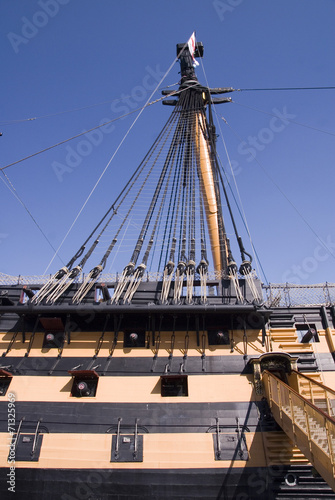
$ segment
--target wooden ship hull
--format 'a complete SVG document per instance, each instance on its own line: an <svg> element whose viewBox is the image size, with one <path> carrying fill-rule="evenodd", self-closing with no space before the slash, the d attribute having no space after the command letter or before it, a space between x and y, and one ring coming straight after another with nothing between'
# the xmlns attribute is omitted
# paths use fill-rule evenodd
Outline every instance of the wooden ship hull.
<svg viewBox="0 0 335 500"><path fill-rule="evenodd" d="M199 265L196 269L191 223L186 229L190 243L189 254L183 259L183 237L177 267L170 256L166 257L164 272L153 274L145 271L146 260L134 272L139 245L121 276L104 275L102 263L84 277L69 268L54 275L51 280L2 279L0 286L0 324L2 356L0 366L0 448L1 498L16 498L57 500L90 499L243 499L335 498L335 391L331 389L335 384L335 286L313 287L264 287L251 271L242 242L238 240L243 265L237 273L223 223L214 146L203 110L209 105L209 94L197 84L193 69L194 57L202 57L202 45L197 43L194 55L185 44L176 46L182 69L182 82L173 104L177 113L183 90L201 100L201 109L194 103L194 114L187 118L194 136L183 135L183 149L194 150L194 162L199 182L198 196L203 200L204 215L200 215L199 231L207 221L206 233L211 245L214 271L209 272L203 246ZM156 188L152 201L152 213L160 203ZM181 220L181 231L185 225L181 214L170 214L170 219ZM167 157L180 146L173 138ZM190 193L188 219L192 213L192 197ZM144 232L149 234L148 225L138 241L144 241ZM172 248L177 245L171 235ZM175 129L180 132L180 120Z"/></svg>

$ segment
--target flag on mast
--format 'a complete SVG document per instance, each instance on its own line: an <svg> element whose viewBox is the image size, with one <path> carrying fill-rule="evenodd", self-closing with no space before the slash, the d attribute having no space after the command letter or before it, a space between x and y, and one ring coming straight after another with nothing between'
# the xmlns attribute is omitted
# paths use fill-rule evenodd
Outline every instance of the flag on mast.
<svg viewBox="0 0 335 500"><path fill-rule="evenodd" d="M193 61L193 65L194 67L199 66L199 64L196 60L194 56L195 48L196 46L195 33L194 31L188 41L188 45L189 51Z"/></svg>

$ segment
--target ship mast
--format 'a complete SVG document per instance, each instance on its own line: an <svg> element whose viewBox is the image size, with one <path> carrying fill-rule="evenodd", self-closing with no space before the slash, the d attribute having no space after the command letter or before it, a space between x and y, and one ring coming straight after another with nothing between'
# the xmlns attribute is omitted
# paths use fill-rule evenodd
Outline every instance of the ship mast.
<svg viewBox="0 0 335 500"><path fill-rule="evenodd" d="M193 58L187 44L177 44L177 56L180 62L181 70L181 79L179 91L195 95L195 99L188 99L184 101L194 103L194 109L189 109L193 114L197 155L198 170L201 181L201 189L203 198L214 266L215 271L227 273L229 263L231 259L231 254L223 220L217 167L218 165L216 153L216 137L211 108L213 100L211 94L225 93L234 90L227 88L208 89L199 84L194 67L194 57L203 57L203 43L196 42ZM231 99L222 98L216 98L215 103L231 102ZM175 105L177 101L166 101L162 104L169 105ZM205 114L208 107L209 119ZM163 91L163 95L169 95L169 92Z"/></svg>
<svg viewBox="0 0 335 500"><path fill-rule="evenodd" d="M68 264L52 276L33 301L39 303L43 301L53 303L59 300L78 278L85 264L96 252L97 246L108 229L113 236L99 261L85 277L72 299L73 303L81 303L98 280L111 253L121 241L132 218L136 219L138 232L130 259L117 279L111 304L130 303L146 272L151 271L161 275L162 280L160 298L161 303L180 304L186 288L185 300L187 304L193 303L195 281L200 282L201 294L200 302L205 303L207 299L206 282L210 263L207 257L206 240L210 243L214 271L217 279L231 279L239 303L244 301L240 286L237 266L233 258L223 219L221 196L225 199L241 254L242 264L239 271L249 281L252 290L251 257L245 250L235 224L216 151L216 135L211 106L221 103L232 102L230 98L212 96L232 92L232 88L208 88L199 83L194 69L195 59L203 56L203 44L194 43L189 50L189 42L177 45L177 55L181 68L181 80L177 90L163 90L163 104L174 106L174 110L146 155L101 220ZM146 203L143 211L137 208L142 198ZM121 223L115 217L122 212ZM91 246L85 248L89 241ZM71 267L80 259L76 266Z"/></svg>

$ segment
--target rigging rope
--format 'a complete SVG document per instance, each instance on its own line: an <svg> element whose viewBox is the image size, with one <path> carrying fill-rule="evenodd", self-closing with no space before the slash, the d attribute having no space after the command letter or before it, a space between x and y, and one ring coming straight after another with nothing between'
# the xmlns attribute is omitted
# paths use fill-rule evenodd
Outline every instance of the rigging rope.
<svg viewBox="0 0 335 500"><path fill-rule="evenodd" d="M121 102L132 97L129 95L123 97L97 103L82 107L50 114L27 118L22 119L10 120L0 122L0 125L8 125L20 123L28 121L34 121L40 119L51 117L92 108L98 106L115 102ZM272 88L252 88L232 89L235 91L283 91L290 90L288 91L297 90L331 90L335 89L335 86L321 86L319 87L294 87ZM163 87L165 88L169 88L179 84L177 82L176 83Z"/></svg>
<svg viewBox="0 0 335 500"><path fill-rule="evenodd" d="M43 296L46 298L46 303L54 303L69 287L77 278L80 279L82 273L82 269L78 266L77 266L70 271L66 272L58 283L52 290L48 292L47 296ZM41 300L38 293L38 302L42 301Z"/></svg>
<svg viewBox="0 0 335 500"><path fill-rule="evenodd" d="M249 256L251 261L252 260L251 256L245 250L243 246L242 240L238 233L235 221L228 196L221 173L220 164L226 178L227 176L225 171L216 152L215 137L213 140L213 134L209 134L210 137L212 137L212 142L211 146L214 153L213 158L216 168L216 173L220 176L221 185L225 198L231 221L232 221L234 231L241 254L242 262L245 260L245 254ZM221 138L224 145L225 150L232 173L237 191L239 195L239 193L227 149L224 141L223 136L218 118L216 113L215 113L220 132ZM213 104L210 92L207 76L205 71L203 62L201 60L201 63L207 86L208 91L209 103L210 116L212 121L212 108ZM227 248L226 252L231 255L230 256L229 260L233 261L231 254L230 243L227 237ZM221 231L223 234L224 228L223 221L221 218ZM220 193L217 189L217 195L219 199ZM239 196L240 202L243 210L242 202L240 196Z"/></svg>
<svg viewBox="0 0 335 500"><path fill-rule="evenodd" d="M254 253L256 265L259 264L263 274L265 281L267 282L266 276L253 244L250 231L248 225L241 198L232 166L229 154L224 140L220 122L219 117L216 112L217 123L219 128L221 138L225 151L232 176L237 194L239 199L240 207L237 202L236 198L232 190L228 177L220 159L217 157L219 161L221 169L220 169L218 164L218 170L221 180L221 184L225 194L228 209L230 213L236 238L238 243L241 254L242 262L242 267L245 261L245 254L251 258L250 254L245 251L241 238L238 234L235 222L233 217L229 200L225 190L224 181L222 177L221 170L223 171L225 177L241 217L243 223L246 229L250 241L251 247ZM221 117L225 122L227 124L228 124L225 119ZM246 266L245 270L250 268Z"/></svg>
<svg viewBox="0 0 335 500"><path fill-rule="evenodd" d="M49 302L56 301L73 281L96 249L100 239L124 201L132 191L135 195L113 238L99 264L92 269L73 297L73 303L80 303L98 279L125 225L154 169L158 170L160 158L164 158L148 208L143 216L143 220L129 263L124 268L111 299L111 303L130 303L141 282L148 264L148 260L160 231L164 231L164 238L168 234L168 240L163 243L170 252L170 260L166 254L161 297L161 303L167 303L173 278L174 260L177 243L179 245L178 262L174 278L173 303L180 303L185 279L186 289L185 303L191 304L193 300L195 272L200 276L201 300L204 304L207 299L207 282L208 262L206 252L206 235L203 210L205 205L208 218L213 212L211 236L216 245L215 264L216 269L221 269L219 262L220 256L225 255L230 278L235 289L238 302L244 301L239 285L236 265L232 257L229 242L226 234L221 214L219 180L225 189L216 156L215 143L212 137L214 130L211 116L208 124L205 112L205 94L187 87L187 92L179 92L175 108L170 118L137 172L117 202L112 205L74 257L70 261L71 265L81 256L88 240L99 232L90 247L77 266L71 271L55 277L44 297ZM201 254L200 263L196 268L196 239L200 232ZM161 230L162 213L174 214L174 220L168 221ZM241 256L248 255L240 243ZM141 263L135 268L143 250L144 254ZM203 158L199 159L198 147L202 150ZM141 177L145 167L147 167L146 178ZM230 210L231 217L238 237L233 215ZM244 265L245 274L250 274L249 269ZM54 287L54 280L59 278L59 284ZM208 186L205 191L202 186L207 181ZM168 153L162 153L166 144ZM167 209L166 202L169 197L170 203ZM174 207L169 206L174 199ZM163 249L159 258L161 263ZM208 196L214 199L209 202Z"/></svg>
<svg viewBox="0 0 335 500"><path fill-rule="evenodd" d="M173 184L170 198L168 206L168 212L166 216L166 220L164 230L163 239L163 243L161 249L159 261L157 270L160 271L163 255L164 244L168 239L168 242L171 241L171 233L173 222L176 227L175 213L176 201L177 193L179 192L177 188L177 177L180 173L180 169L178 168L179 162L179 152L180 144L179 144L175 171L174 173ZM166 252L165 260L164 264L167 265L168 257L169 246L167 242L166 247ZM179 201L178 199L177 210L177 214L176 218L178 217L179 205ZM169 235L167 239L167 235L168 225L169 227ZM169 259L174 261L174 255ZM172 208L172 214L171 211L171 206ZM174 235L175 238L175 232ZM174 262L173 265L174 268Z"/></svg>
<svg viewBox="0 0 335 500"><path fill-rule="evenodd" d="M100 263L101 270L97 275L93 269L75 295L73 299L76 302L80 302L91 288L98 278L102 270L105 266L107 259L115 245L118 237L123 227L141 194L155 165L170 132L173 122L173 120L169 120L165 126L147 155L141 163L142 168L138 172L138 174L134 180L118 206L116 210L118 209L134 185L140 174L148 163L159 144L159 142L163 135L163 132L167 132L167 136L160 147L158 152L140 188L137 193L112 242L109 246ZM131 260L127 267L127 272L122 274L120 280L112 298L112 302L120 299L121 295L124 290L127 283L133 275L134 267L136 263ZM105 230L110 221L110 219L102 230ZM140 271L139 271L136 276L139 277Z"/></svg>
<svg viewBox="0 0 335 500"><path fill-rule="evenodd" d="M172 242L170 250L169 260L165 265L163 277L162 289L161 294L161 301L164 305L167 301L171 285L175 263L174 264L177 239L176 237L177 233L177 226L179 215L180 209L180 205L182 194L182 184L183 183L179 182L179 189L175 191L173 207L173 211L171 219L169 235L168 240ZM182 169L182 164L180 154L180 148L178 154L178 158L176 167L175 172L175 176L179 175L180 180ZM171 238L172 225L174 220L174 228L173 230L172 241ZM167 244L167 248L166 252L168 252L169 247ZM166 262L168 258L166 253L166 257L165 262ZM176 203L177 195L178 197L177 205ZM164 239L166 233L164 231Z"/></svg>
<svg viewBox="0 0 335 500"><path fill-rule="evenodd" d="M219 119L218 121L219 127L222 139L227 156L231 171L242 209L243 215L238 205L237 206L240 212L244 224L250 239L251 245L256 257L256 262L258 262L262 270L262 272L266 282L268 282L263 268L253 244L243 208L240 195L237 186L235 177L225 143L221 129ZM335 257L335 256L320 238L316 232L304 218L290 200L286 196L279 187L267 173L265 172L283 195L297 212L311 230L313 233L326 249ZM307 90L316 89L334 89L335 87L315 87L295 88L289 87L291 88L282 88L260 89L238 89L241 90ZM331 135L335 135L333 133L313 127L288 119L289 122ZM276 116L274 114L260 110L256 108L238 103L234 102L238 105L267 114L271 116ZM223 117L222 119L226 122L233 132L237 135ZM252 289L253 296L259 293ZM256 158L254 157L259 165L264 169ZM227 181L231 191L231 187L228 178ZM236 198L232 192L233 195L236 203ZM226 177L227 177L225 171L223 170ZM239 140L242 141L242 140L239 136ZM251 150L249 154L252 154ZM202 60L201 62L203 67Z"/></svg>
<svg viewBox="0 0 335 500"><path fill-rule="evenodd" d="M189 128L188 132L187 153L189 157L189 163L188 167L189 173L189 225L189 258L186 269L186 303L191 304L193 301L193 290L196 264L195 261L195 223L196 225L195 216L195 162L192 154L193 146L195 142L195 122L193 120L188 123Z"/></svg>
<svg viewBox="0 0 335 500"><path fill-rule="evenodd" d="M6 181L1 177L1 179L9 190L13 195L19 202L23 207L29 216L33 221L33 222L41 233L47 242L54 252L56 252L56 251L54 247L41 227L36 220L27 206L19 195L12 182L6 173L2 171L2 173L5 177ZM64 263L61 257L57 254L58 257L63 264L65 264Z"/></svg>
<svg viewBox="0 0 335 500"><path fill-rule="evenodd" d="M335 134L335 133L307 125L288 118L285 115L285 120L296 125L298 125L307 128L323 133L334 136ZM238 105L239 106L251 109L251 110L259 112L270 116L277 117L279 117L278 116L272 113L256 108L243 104L239 103L235 101L232 101L233 103Z"/></svg>
<svg viewBox="0 0 335 500"><path fill-rule="evenodd" d="M124 136L105 167L95 184L78 213L69 229L57 250L57 252L59 251L66 239L79 217L101 180L118 151L129 134L131 130L142 113L144 109L144 106L136 117ZM45 271L46 272L55 258L53 257Z"/></svg>
<svg viewBox="0 0 335 500"><path fill-rule="evenodd" d="M206 303L207 299L207 282L208 264L206 246L205 232L204 221L204 203L202 194L200 192L200 221L201 243L201 260L197 268L197 271L200 276L200 287L201 299L202 303Z"/></svg>
<svg viewBox="0 0 335 500"><path fill-rule="evenodd" d="M244 302L244 298L241 290L239 284L237 273L237 268L236 263L231 261L228 267L228 271L230 279L233 284L237 298L237 302L241 304L245 303Z"/></svg>
<svg viewBox="0 0 335 500"><path fill-rule="evenodd" d="M154 234L156 230L157 222L166 198L167 190L176 156L178 151L176 147L177 141L180 141L179 134L180 127L177 123L165 162L162 170L145 219L132 256L129 265L133 268L136 263L138 256L140 252L157 202L168 168L170 168L168 177L158 216L155 224L153 233L150 242L153 238ZM113 297L113 301L117 301L120 299L121 295L125 288L126 283L124 283L124 279L131 280L133 283L134 280L129 273L123 274ZM177 119L177 112L176 109L172 115L171 123L175 123ZM152 244L151 242L148 251L151 249ZM141 263L145 265L146 261ZM167 138L166 138L164 143L166 142Z"/></svg>
<svg viewBox="0 0 335 500"><path fill-rule="evenodd" d="M213 159L216 166L216 171L219 176L221 183L221 187L223 191L237 241L241 255L242 263L240 268L240 272L249 284L250 290L255 301L260 301L254 279L256 276L252 270L251 263L252 257L244 248L241 237L238 233L227 192L221 172L222 169L227 180L228 180L225 170L219 160L215 150L215 141L212 145L212 149L214 152ZM228 274L234 287L238 302L243 303L244 299L243 294L240 288L237 273L237 267L232 256L229 241L227 238L228 260ZM220 122L216 114L217 122L219 126L221 138L223 143L233 177L243 213L242 219L247 229L251 244L253 249L250 233L247 225L244 210L229 156L221 129ZM202 64L203 72L204 72L207 84L208 91L208 95L210 99L209 103L210 117L212 120L212 104L210 90L204 68L203 63ZM246 261L246 254L251 259ZM219 198L219 189L216 194ZM235 204L236 203L236 199L234 195ZM209 134L210 138L213 135ZM229 186L231 190L231 187L228 181Z"/></svg>
<svg viewBox="0 0 335 500"><path fill-rule="evenodd" d="M81 271L83 266L86 262L99 242L99 238L108 225L112 218L139 176L141 172L155 150L155 146L165 130L172 126L173 121L170 120L159 135L154 145L149 151L146 157L146 161L143 161L133 175L130 180L117 198L117 201L130 183L128 190L115 211L114 207L116 200L112 205L96 227L91 233L77 253L71 260L69 264L72 266L74 262L83 252L87 242L113 208L113 213L107 222L89 250L79 265L70 273L68 269L62 268L63 273L57 272L48 283L41 290L39 295L40 299L35 300L41 300L48 296L48 300L52 302L56 301L73 282ZM97 280L102 271L107 259L117 240L117 236L121 230L127 218L127 216L121 225L117 234L109 247L100 264L92 269L73 298L73 302L80 302ZM129 214L136 201L141 191L140 190L131 208L128 213ZM105 171L115 155L117 150L106 166ZM166 141L166 139L161 146L161 151ZM91 193L91 195L97 185L97 182ZM130 128L123 139L128 135ZM103 172L98 181L99 182L104 172ZM132 127L135 123L136 120L132 123ZM120 142L119 148L123 141Z"/></svg>
<svg viewBox="0 0 335 500"><path fill-rule="evenodd" d="M126 133L112 156L106 166L90 193L69 229L57 250L57 253L63 244L67 237L80 215L102 178L118 151L128 135L138 119L146 107L151 104L158 102L165 98L164 96L161 98L156 100L151 103L149 102L153 94L154 94L161 83L165 78L172 67L172 64L160 81L157 86L149 97L147 103L141 108L139 113L131 125ZM45 274L55 258L55 254L46 269ZM2 168L7 168L6 166ZM138 110L134 110L134 112Z"/></svg>
<svg viewBox="0 0 335 500"><path fill-rule="evenodd" d="M157 99L151 102L148 102L141 107L133 110L125 114L92 128L55 144L18 160L2 167L0 167L0 172L8 168L24 161L59 146L97 129L105 126L116 121L121 120L134 113L139 112L139 116L134 120L133 125L129 128L133 128L132 127L144 110L146 108L152 105L162 101L168 97L178 92L176 91L168 96L164 96Z"/></svg>
<svg viewBox="0 0 335 500"><path fill-rule="evenodd" d="M258 264L260 268L265 281L268 285L268 281L266 275L266 274L263 268L256 249L252 240L248 225L246 220L244 210L242 214L242 209L239 205L237 201L230 182L226 172L219 157L218 158L221 169L226 179L227 184L229 187L230 191L235 203L243 224L245 228L248 235L252 250L254 255L259 277L261 274L259 271ZM223 137L222 131L220 126L220 122L218 122L220 132L230 168L234 182L235 186L241 205L242 205L240 196L234 173L230 159ZM227 121L222 117L221 117L225 123L229 126ZM219 117L219 115L216 116Z"/></svg>
<svg viewBox="0 0 335 500"><path fill-rule="evenodd" d="M100 106L106 104L121 102L125 101L133 96L130 95L126 95L123 97L114 99L81 107L63 111L55 113L52 113L35 117L26 118L22 119L10 120L0 122L0 125L8 125L20 123L28 121L33 121L46 118L57 116L64 114L80 111ZM178 81L176 83L165 86L164 85L164 89L172 87L178 85ZM157 91L159 90L161 89L157 89Z"/></svg>
<svg viewBox="0 0 335 500"><path fill-rule="evenodd" d="M146 269L148 257L153 244L154 239L158 223L165 201L171 175L172 171L171 167L165 184L165 187L161 202L152 231L148 245L143 258L142 263L138 267L132 279L132 284L128 288L128 289L125 293L124 299L124 303L130 303L134 294L136 291L142 279L145 269ZM167 162L170 163L170 158ZM151 218L153 214L149 217ZM155 208L154 206L153 212Z"/></svg>
<svg viewBox="0 0 335 500"><path fill-rule="evenodd" d="M77 256L100 226L112 209L113 211L112 217L110 217L98 236L95 240L99 240L103 233L106 229L114 216L118 211L122 204L140 176L154 152L159 138L162 136L164 131L170 126L169 121L163 129L159 135L157 139L148 152L144 159L139 165L130 178L110 207L82 245L76 255L72 258L70 262L72 263L78 258ZM105 267L105 263L113 247L108 249L101 262L101 266ZM87 260L87 258L85 258L81 261L80 266L83 267ZM143 184L142 189L151 172L153 167L152 167ZM139 198L140 191L135 198L134 203ZM115 208L116 203L120 200L121 196L123 196L117 207ZM129 209L128 215L130 211Z"/></svg>
<svg viewBox="0 0 335 500"><path fill-rule="evenodd" d="M259 161L250 149L249 151L253 158L258 164L269 179L275 186L282 195L288 202L310 230L315 235L317 239L326 250L335 258L335 254L326 244L321 238L313 227L309 223L294 204L283 191L280 187L270 175L265 168ZM240 141L244 141L243 140L240 135L236 133L236 131L225 121L234 134L238 137Z"/></svg>
<svg viewBox="0 0 335 500"><path fill-rule="evenodd" d="M335 87L333 86L322 86L320 87L292 87L272 88L254 88L236 89L234 90L241 91L279 91L306 90L331 90L335 89Z"/></svg>

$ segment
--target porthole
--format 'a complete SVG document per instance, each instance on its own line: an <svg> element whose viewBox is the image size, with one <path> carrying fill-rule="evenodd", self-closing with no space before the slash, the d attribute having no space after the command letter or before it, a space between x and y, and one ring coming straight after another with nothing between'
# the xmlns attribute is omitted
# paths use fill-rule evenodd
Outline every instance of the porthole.
<svg viewBox="0 0 335 500"><path fill-rule="evenodd" d="M297 474L289 473L285 475L285 482L288 486L292 487L296 486L298 482L298 479L296 475Z"/></svg>

